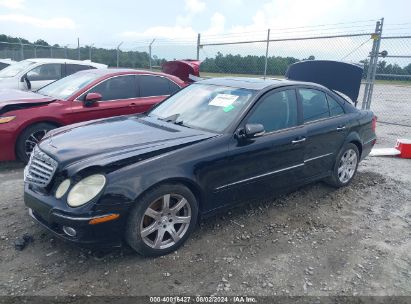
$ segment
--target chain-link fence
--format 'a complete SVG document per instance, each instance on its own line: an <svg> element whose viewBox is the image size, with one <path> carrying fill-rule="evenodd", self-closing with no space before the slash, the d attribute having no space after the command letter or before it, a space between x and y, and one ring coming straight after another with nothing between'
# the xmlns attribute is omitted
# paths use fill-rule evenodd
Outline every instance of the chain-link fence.
<svg viewBox="0 0 411 304"><path fill-rule="evenodd" d="M152 39L140 42L138 46L127 43L112 44L97 47L93 44L84 46L68 47L4 42L0 42L0 58L10 58L17 61L28 58L64 58L85 60L86 59L107 64L111 67L123 67L160 70L162 64L165 60L196 58L202 62L200 69L202 77L219 77L227 75L283 78L289 65L298 61L318 59L343 61L358 64L364 67L363 83L361 87L358 107L369 108L378 116L378 144L386 146L393 146L397 137L411 137L411 36L393 36L383 35L383 19L377 22L357 23L338 25L322 25L311 28L310 27L233 33L217 35L206 34L184 40L160 39Z"/></svg>

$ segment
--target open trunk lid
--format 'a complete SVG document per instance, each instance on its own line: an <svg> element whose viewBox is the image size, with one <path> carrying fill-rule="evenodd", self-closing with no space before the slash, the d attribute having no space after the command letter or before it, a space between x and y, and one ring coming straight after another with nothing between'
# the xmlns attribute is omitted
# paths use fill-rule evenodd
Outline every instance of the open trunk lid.
<svg viewBox="0 0 411 304"><path fill-rule="evenodd" d="M363 68L357 65L342 62L325 60L308 60L295 63L289 66L285 75L287 79L292 80L317 83L326 87L329 89L342 93L350 98L354 102L356 102L358 97L363 73Z"/></svg>
<svg viewBox="0 0 411 304"><path fill-rule="evenodd" d="M185 60L180 60L168 61L162 64L162 71L165 73L173 75L178 77L184 81L187 82L194 82L192 81L194 80L190 79L190 75L194 76L199 77L199 69L200 61L196 60L193 60L187 59Z"/></svg>

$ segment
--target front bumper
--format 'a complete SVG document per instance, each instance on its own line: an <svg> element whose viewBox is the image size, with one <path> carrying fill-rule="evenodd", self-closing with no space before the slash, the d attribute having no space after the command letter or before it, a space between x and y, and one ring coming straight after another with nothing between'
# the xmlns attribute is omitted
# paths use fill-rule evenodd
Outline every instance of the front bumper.
<svg viewBox="0 0 411 304"><path fill-rule="evenodd" d="M75 211L69 212L63 208L59 208L58 204L53 197L40 194L33 191L27 183L25 186L24 201L29 210L30 216L48 230L58 237L65 240L79 245L88 246L106 247L121 246L124 232L126 214L126 209L122 208L115 208L111 211L107 207L97 211L90 210L79 214ZM88 223L92 219L108 215L113 213L120 214L120 217L114 220L102 223L92 225ZM68 235L64 230L63 227L69 227L75 230L76 234L73 236Z"/></svg>

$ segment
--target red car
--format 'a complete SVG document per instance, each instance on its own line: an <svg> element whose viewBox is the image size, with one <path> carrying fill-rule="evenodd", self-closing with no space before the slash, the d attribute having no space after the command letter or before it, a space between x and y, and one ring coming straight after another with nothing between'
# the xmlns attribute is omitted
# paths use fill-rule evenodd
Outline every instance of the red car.
<svg viewBox="0 0 411 304"><path fill-rule="evenodd" d="M34 147L49 130L65 125L84 121L120 115L139 113L147 110L188 83L181 79L169 74L127 69L94 69L79 72L50 84L35 92L26 92L15 90L0 90L0 161L20 159L26 163Z"/></svg>

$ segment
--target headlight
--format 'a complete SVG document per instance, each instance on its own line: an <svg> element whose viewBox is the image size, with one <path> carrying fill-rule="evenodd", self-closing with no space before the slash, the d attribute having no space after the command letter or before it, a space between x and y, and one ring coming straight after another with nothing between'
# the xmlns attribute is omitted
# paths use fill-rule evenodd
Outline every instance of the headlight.
<svg viewBox="0 0 411 304"><path fill-rule="evenodd" d="M67 202L69 206L73 207L77 207L82 205L88 202L92 199L98 195L103 188L106 182L105 176L100 174L96 174L87 177L83 179L75 185L70 191L68 195Z"/></svg>
<svg viewBox="0 0 411 304"><path fill-rule="evenodd" d="M55 195L56 198L59 199L64 196L64 195L67 191L69 189L70 185L71 184L70 179L66 179L61 183L60 184L57 189Z"/></svg>
<svg viewBox="0 0 411 304"><path fill-rule="evenodd" d="M15 116L8 116L6 117L0 117L0 124L7 123L15 119L17 117Z"/></svg>

